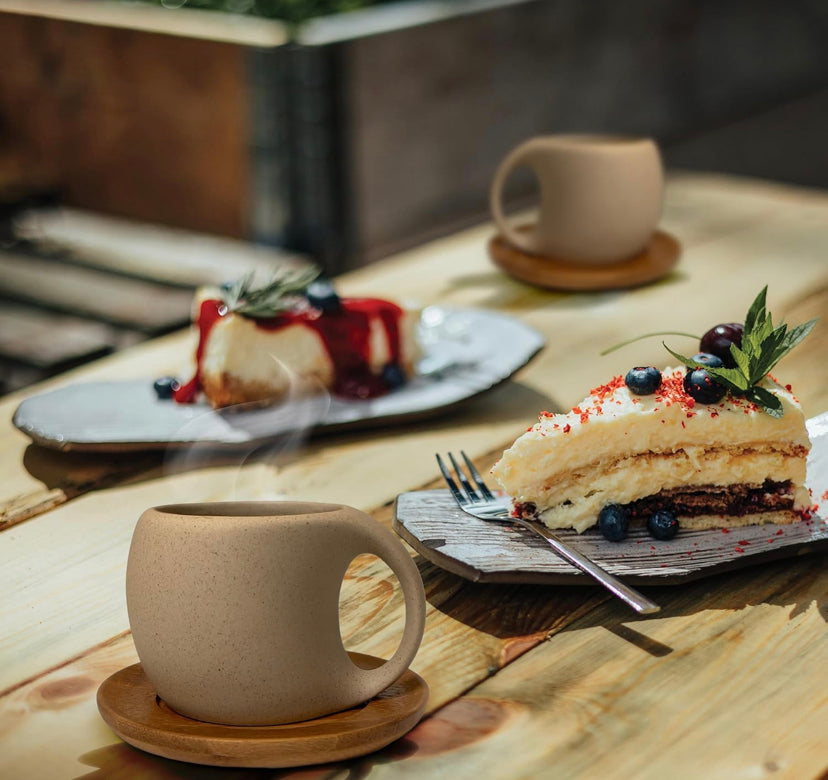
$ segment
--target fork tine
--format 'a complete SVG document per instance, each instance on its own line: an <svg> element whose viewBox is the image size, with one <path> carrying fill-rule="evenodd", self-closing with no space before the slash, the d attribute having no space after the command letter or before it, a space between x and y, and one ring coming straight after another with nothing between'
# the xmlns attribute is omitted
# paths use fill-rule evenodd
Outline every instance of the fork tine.
<svg viewBox="0 0 828 780"><path fill-rule="evenodd" d="M468 479L465 473L459 465L454 457L453 453L449 452L448 456L454 468L463 489L469 501L479 501L480 497Z"/></svg>
<svg viewBox="0 0 828 780"><path fill-rule="evenodd" d="M478 489L486 499L495 500L496 498L489 489L473 463L463 450L461 454L468 468L469 472L474 480Z"/></svg>
<svg viewBox="0 0 828 780"><path fill-rule="evenodd" d="M446 482L456 502L461 506L467 504L468 500L459 489L439 454L435 454L439 467Z"/></svg>

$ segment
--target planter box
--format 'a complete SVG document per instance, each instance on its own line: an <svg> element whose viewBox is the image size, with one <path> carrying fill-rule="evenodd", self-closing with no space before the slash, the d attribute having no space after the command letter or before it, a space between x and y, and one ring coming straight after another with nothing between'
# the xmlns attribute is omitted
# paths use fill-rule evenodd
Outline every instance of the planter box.
<svg viewBox="0 0 828 780"><path fill-rule="evenodd" d="M0 43L13 67L0 72L0 120L4 135L0 166L7 187L51 187L73 205L275 244L311 253L335 273L486 217L488 183L499 160L516 143L539 132L600 131L654 135L668 150L671 143L823 84L824 53L807 14L808 3L791 7L772 2L700 4L692 0L582 3L577 0L448 0L397 3L306 23L291 43L279 23L184 10L176 11L80 0L0 0ZM518 175L509 184L515 202L531 193L534 182Z"/></svg>

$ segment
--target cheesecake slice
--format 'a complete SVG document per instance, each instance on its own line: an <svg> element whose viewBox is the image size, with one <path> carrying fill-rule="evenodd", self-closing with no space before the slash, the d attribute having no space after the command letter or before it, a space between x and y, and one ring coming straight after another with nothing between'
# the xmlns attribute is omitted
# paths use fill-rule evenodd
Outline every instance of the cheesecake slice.
<svg viewBox="0 0 828 780"><path fill-rule="evenodd" d="M650 395L634 395L621 375L594 389L580 404L566 414L542 413L538 422L514 442L493 468L492 474L512 499L516 516L538 518L550 528L571 528L581 532L596 524L600 510L610 504L625 506L633 523L645 524L652 513L663 508L677 515L681 527L698 529L764 523L790 523L806 517L810 501L804 485L809 442L803 412L790 389L767 377L758 385L780 399L783 414L777 418L744 397L728 394L715 403L699 403L684 390L685 367L664 369L660 388Z"/></svg>
<svg viewBox="0 0 828 780"><path fill-rule="evenodd" d="M250 316L231 309L218 289L204 288L196 293L193 321L198 339L195 354L195 369L191 380L175 390L174 399L180 403L191 403L203 394L215 408L251 402L279 402L295 396L326 392L349 399L369 399L393 390L413 375L420 352L416 335L419 312L404 309L394 302L373 298L335 298L323 307L313 305L313 300L297 296L290 306L271 316Z"/></svg>

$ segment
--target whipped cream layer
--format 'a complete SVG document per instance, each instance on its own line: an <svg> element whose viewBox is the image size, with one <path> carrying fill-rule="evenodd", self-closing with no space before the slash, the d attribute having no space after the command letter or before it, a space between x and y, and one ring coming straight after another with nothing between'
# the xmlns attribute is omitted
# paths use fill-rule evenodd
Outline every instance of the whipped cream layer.
<svg viewBox="0 0 828 780"><path fill-rule="evenodd" d="M718 404L699 404L683 390L684 367L664 369L662 387L652 395L632 395L621 376L594 390L577 406L566 414L545 414L505 452L491 473L518 506L531 503L544 523L553 528L571 527L581 531L596 523L599 510L608 503L624 504L663 491L692 486L740 484L760 485L766 480L792 483L796 507L805 508L809 501L803 487L809 441L801 408L789 389L768 378L761 385L780 398L785 412L781 418L772 417L748 400L727 395Z"/></svg>

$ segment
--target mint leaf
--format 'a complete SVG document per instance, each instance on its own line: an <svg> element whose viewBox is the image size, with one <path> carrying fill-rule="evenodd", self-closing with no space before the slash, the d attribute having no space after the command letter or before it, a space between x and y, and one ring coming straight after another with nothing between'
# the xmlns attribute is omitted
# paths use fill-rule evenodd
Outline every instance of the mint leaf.
<svg viewBox="0 0 828 780"><path fill-rule="evenodd" d="M733 391L741 393L751 385L747 379L738 369L728 368L714 368L684 356L672 350L665 344L664 345L668 352L685 365L692 368L701 368L707 371L711 376L719 381Z"/></svg>
<svg viewBox="0 0 828 780"><path fill-rule="evenodd" d="M703 369L714 379L722 384L736 395L744 395L773 417L781 417L783 413L782 403L776 395L759 385L779 361L814 329L815 319L789 329L784 322L774 327L772 314L766 310L767 284L759 293L750 306L744 320L741 347L731 344L729 350L736 367L711 367L675 352L662 342L669 353L687 367ZM646 335L620 343L600 354L604 355L644 337L660 335L677 335L697 338L690 334L679 332L647 333Z"/></svg>
<svg viewBox="0 0 828 780"><path fill-rule="evenodd" d="M706 370L710 376L722 383L738 394L742 393L749 388L751 384L748 378L737 368L712 367L701 364L697 366Z"/></svg>
<svg viewBox="0 0 828 780"><path fill-rule="evenodd" d="M730 348L730 352L740 372L745 376L749 376L750 370L750 360L746 352L731 342Z"/></svg>
<svg viewBox="0 0 828 780"><path fill-rule="evenodd" d="M773 417L780 418L783 416L783 408L781 400L774 394L764 388L757 386L753 386L745 393L745 397L758 405L767 413Z"/></svg>
<svg viewBox="0 0 828 780"><path fill-rule="evenodd" d="M785 354L799 344L813 329L817 321L816 318L794 327L787 334L783 343L785 350Z"/></svg>
<svg viewBox="0 0 828 780"><path fill-rule="evenodd" d="M757 296L749 308L745 318L744 327L744 333L748 334L752 332L758 324L764 321L766 314L766 304L767 284Z"/></svg>

